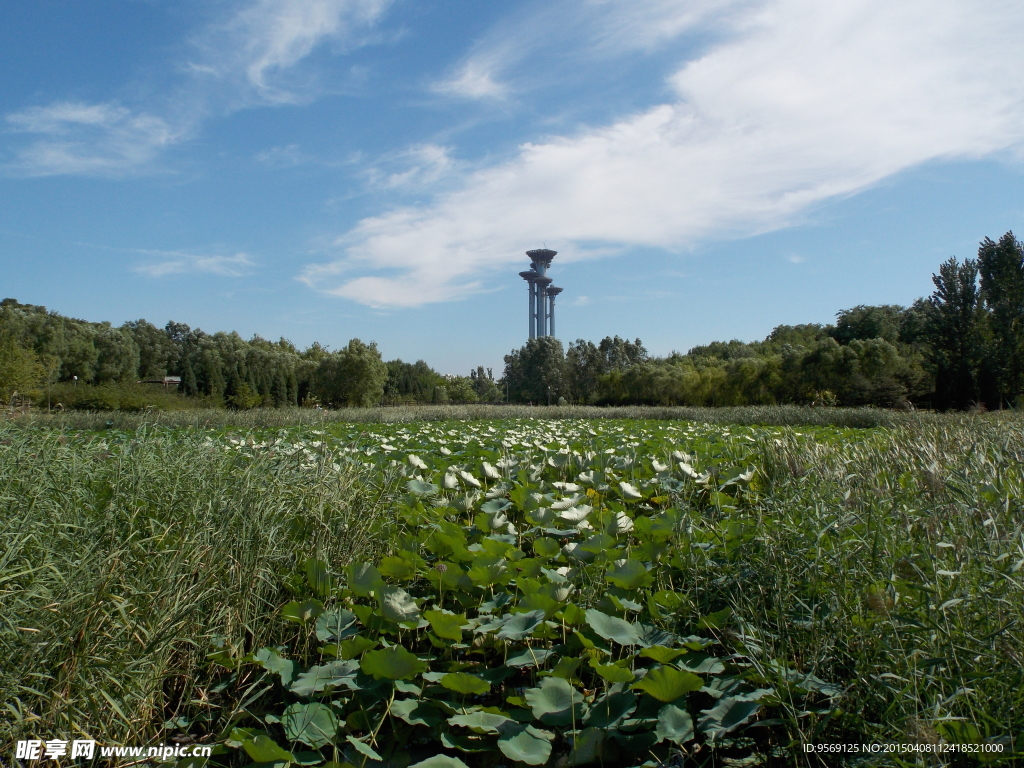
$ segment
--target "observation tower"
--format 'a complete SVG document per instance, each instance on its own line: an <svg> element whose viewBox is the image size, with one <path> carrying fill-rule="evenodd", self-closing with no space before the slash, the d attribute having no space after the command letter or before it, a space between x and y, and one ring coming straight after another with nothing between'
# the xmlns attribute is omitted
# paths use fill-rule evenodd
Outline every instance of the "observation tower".
<svg viewBox="0 0 1024 768"><path fill-rule="evenodd" d="M557 252L546 248L527 251L526 255L531 259L531 269L519 273L522 278L528 282L529 296L529 338L555 335L555 298L564 289L552 285L552 278L547 276L547 271Z"/></svg>

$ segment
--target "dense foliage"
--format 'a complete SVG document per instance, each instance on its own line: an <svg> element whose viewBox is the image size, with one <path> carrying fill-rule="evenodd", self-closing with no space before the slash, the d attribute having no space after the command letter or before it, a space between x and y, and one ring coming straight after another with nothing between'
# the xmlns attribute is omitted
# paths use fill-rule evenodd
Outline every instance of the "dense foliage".
<svg viewBox="0 0 1024 768"><path fill-rule="evenodd" d="M536 339L505 357L505 376L512 401L542 403L562 397L574 403L715 406L797 403L856 406L957 408L984 407L992 409L1021 404L1024 379L1024 246L1009 232L996 243L986 238L975 259L945 261L933 277L935 292L907 308L892 305L860 306L839 312L835 325L779 326L760 342L716 342L658 359L649 358L639 339L631 343L614 336L597 345L581 339L564 348L553 338Z"/></svg>
<svg viewBox="0 0 1024 768"><path fill-rule="evenodd" d="M1024 707L1022 692L1024 433L1017 415L892 414L893 428L761 427L611 420L348 423L249 431L169 428L81 433L8 425L0 430L0 493L7 501L0 555L4 610L1 731L5 739L87 733L107 743L219 743L213 764L400 765L447 755L426 765L573 764L589 758L628 766L683 750L707 766L804 761L803 743L975 744L985 759L1009 765L1021 757ZM789 409L755 409L748 421L788 421Z"/></svg>

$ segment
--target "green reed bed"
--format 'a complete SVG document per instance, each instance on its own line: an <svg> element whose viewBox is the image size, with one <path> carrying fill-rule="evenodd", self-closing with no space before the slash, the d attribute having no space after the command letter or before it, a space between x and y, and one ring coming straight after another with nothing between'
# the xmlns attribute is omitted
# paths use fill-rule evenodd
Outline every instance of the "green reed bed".
<svg viewBox="0 0 1024 768"><path fill-rule="evenodd" d="M381 522L380 481L367 482L349 468L339 470L317 453L268 454L255 461L241 460L198 432L148 429L132 434L109 431L98 434L21 429L0 426L0 703L0 744L32 734L39 738L99 738L108 743L160 743L165 720L201 709L197 687L213 639L219 636L237 648L255 647L284 638L282 628L269 620L285 597L284 577L293 567L297 550L314 551L334 563L373 555L379 543L374 534Z"/></svg>

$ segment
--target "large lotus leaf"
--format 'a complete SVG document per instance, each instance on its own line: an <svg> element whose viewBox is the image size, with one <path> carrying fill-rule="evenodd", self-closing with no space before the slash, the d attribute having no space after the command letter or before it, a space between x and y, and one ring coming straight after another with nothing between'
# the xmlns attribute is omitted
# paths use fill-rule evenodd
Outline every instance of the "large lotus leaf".
<svg viewBox="0 0 1024 768"><path fill-rule="evenodd" d="M553 677L545 677L539 687L527 689L524 693L524 699L531 709L534 718L543 720L547 722L554 720L560 721L570 719L574 706L583 701L582 695L571 686L565 679Z"/></svg>
<svg viewBox="0 0 1024 768"><path fill-rule="evenodd" d="M635 674L628 668L612 664L601 664L595 659L590 659L589 666L603 679L612 683L619 683L630 682L635 679Z"/></svg>
<svg viewBox="0 0 1024 768"><path fill-rule="evenodd" d="M436 755L409 766L409 768L469 768L466 764L456 757L444 755Z"/></svg>
<svg viewBox="0 0 1024 768"><path fill-rule="evenodd" d="M694 738L694 728L692 719L686 711L671 704L666 704L660 709L656 731L659 741L667 740L680 745Z"/></svg>
<svg viewBox="0 0 1024 768"><path fill-rule="evenodd" d="M481 487L480 481L467 471L459 469L458 474L466 484L477 489Z"/></svg>
<svg viewBox="0 0 1024 768"><path fill-rule="evenodd" d="M466 695L470 694L481 695L489 692L491 686L487 681L475 675L462 672L446 673L439 681L442 686L455 692Z"/></svg>
<svg viewBox="0 0 1024 768"><path fill-rule="evenodd" d="M603 729L616 727L630 716L635 710L637 705L636 694L631 690L626 690L609 694L594 702L585 719L583 724L588 727L594 727Z"/></svg>
<svg viewBox="0 0 1024 768"><path fill-rule="evenodd" d="M378 590L379 600L383 616L387 619L396 623L413 622L417 621L420 615L420 611L411 595L402 588L387 586Z"/></svg>
<svg viewBox="0 0 1024 768"><path fill-rule="evenodd" d="M383 757L377 753L374 749L364 742L350 735L345 738L357 751L366 757L378 761L382 761ZM364 760L360 762L366 762Z"/></svg>
<svg viewBox="0 0 1024 768"><path fill-rule="evenodd" d="M558 518L566 522L573 524L581 523L589 515L593 508L587 505L582 505L578 507L572 507L559 511Z"/></svg>
<svg viewBox="0 0 1024 768"><path fill-rule="evenodd" d="M294 755L290 752L283 749L267 735L261 734L252 739L243 741L242 747L252 760L258 763L271 763L280 761L289 762L294 761Z"/></svg>
<svg viewBox="0 0 1024 768"><path fill-rule="evenodd" d="M428 727L432 727L440 723L444 718L440 711L432 703L413 699L400 699L393 702L389 712L411 725L422 725Z"/></svg>
<svg viewBox="0 0 1024 768"><path fill-rule="evenodd" d="M560 546L554 539L547 537L542 537L534 540L532 545L534 554L539 557L548 558L555 556L560 552Z"/></svg>
<svg viewBox="0 0 1024 768"><path fill-rule="evenodd" d="M675 659L683 654L687 653L686 649L674 649L659 645L655 645L641 650L639 655L643 657L650 658L659 663L664 664L670 663Z"/></svg>
<svg viewBox="0 0 1024 768"><path fill-rule="evenodd" d="M528 648L520 654L507 658L506 665L510 667L521 668L525 668L543 665L554 653L551 649L540 649Z"/></svg>
<svg viewBox="0 0 1024 768"><path fill-rule="evenodd" d="M366 596L372 591L382 588L385 585L380 573L376 567L368 563L358 563L348 566L348 587L359 596Z"/></svg>
<svg viewBox="0 0 1024 768"><path fill-rule="evenodd" d="M292 692L300 696L307 697L324 690L328 687L342 685L345 679L354 677L359 669L359 663L353 659L334 661L324 665L315 666L300 674L289 687Z"/></svg>
<svg viewBox="0 0 1024 768"><path fill-rule="evenodd" d="M702 716L698 722L698 729L707 735L708 739L713 741L736 728L746 722L758 712L761 706L758 701L740 696L723 697L713 708L701 712Z"/></svg>
<svg viewBox="0 0 1024 768"><path fill-rule="evenodd" d="M357 635L357 636L347 639L338 644L338 654L341 658L346 660L360 657L365 651L374 649L378 644L377 642L368 638Z"/></svg>
<svg viewBox="0 0 1024 768"><path fill-rule="evenodd" d="M430 496L438 493L439 488L436 484L413 478L406 483L407 491L416 496Z"/></svg>
<svg viewBox="0 0 1024 768"><path fill-rule="evenodd" d="M318 702L312 703L294 703L287 707L280 719L287 738L292 742L298 741L316 749L333 743L338 727L337 718L329 706Z"/></svg>
<svg viewBox="0 0 1024 768"><path fill-rule="evenodd" d="M356 616L352 611L346 610L333 609L324 612L316 620L316 634L318 639L325 642L342 640L357 634L359 629L356 625Z"/></svg>
<svg viewBox="0 0 1024 768"><path fill-rule="evenodd" d="M465 614L454 614L436 610L425 611L423 616L430 624L435 634L439 637L458 641L462 639L462 626L466 624L467 619Z"/></svg>
<svg viewBox="0 0 1024 768"><path fill-rule="evenodd" d="M621 511L616 513L606 525L605 530L608 535L615 536L632 531L634 527L634 522L628 515Z"/></svg>
<svg viewBox="0 0 1024 768"><path fill-rule="evenodd" d="M594 609L587 609L586 614L586 621L596 634L607 640L612 640L622 645L630 646L643 644L634 625L622 619L610 616Z"/></svg>
<svg viewBox="0 0 1024 768"><path fill-rule="evenodd" d="M637 629L641 643L644 647L655 645L670 646L675 644L679 639L675 634L654 626L645 624L638 624Z"/></svg>
<svg viewBox="0 0 1024 768"><path fill-rule="evenodd" d="M643 498L643 494L632 485L624 481L618 482L618 490L623 499L631 501L639 500Z"/></svg>
<svg viewBox="0 0 1024 768"><path fill-rule="evenodd" d="M283 606L281 610L281 616L287 621L303 624L320 616L324 611L323 603L319 600L315 599L310 599L302 602L292 601Z"/></svg>
<svg viewBox="0 0 1024 768"><path fill-rule="evenodd" d="M538 591L527 595L519 601L518 608L529 611L539 610L543 612L546 617L554 615L562 606L562 602L556 599L552 596L543 592ZM567 598L570 590L565 590L565 595Z"/></svg>
<svg viewBox="0 0 1024 768"><path fill-rule="evenodd" d="M663 665L652 669L638 682L631 687L643 690L661 702L671 702L689 692L699 690L703 687L703 679L695 674Z"/></svg>
<svg viewBox="0 0 1024 768"><path fill-rule="evenodd" d="M605 729L598 727L587 727L576 735L572 741L572 750L569 755L568 765L573 766L589 764L601 758L605 737Z"/></svg>
<svg viewBox="0 0 1024 768"><path fill-rule="evenodd" d="M606 579L612 584L626 590L632 590L649 586L653 581L653 577L641 561L631 558L622 563L609 568L606 574Z"/></svg>
<svg viewBox="0 0 1024 768"><path fill-rule="evenodd" d="M498 638L509 640L522 640L528 637L545 619L546 615L544 610L533 610L528 612L507 616L500 630L497 634Z"/></svg>
<svg viewBox="0 0 1024 768"><path fill-rule="evenodd" d="M592 554L599 554L604 552L614 546L615 542L614 538L606 533L597 533L586 540L579 545L579 549Z"/></svg>
<svg viewBox="0 0 1024 768"><path fill-rule="evenodd" d="M470 728L474 733L483 734L498 734L504 724L515 722L505 716L492 713L478 711L474 713L451 716L447 721L450 725Z"/></svg>
<svg viewBox="0 0 1024 768"><path fill-rule="evenodd" d="M486 587L497 584L506 584L513 578L513 572L502 562L495 562L486 564L477 564L470 568L467 574L469 578L475 586L482 587Z"/></svg>
<svg viewBox="0 0 1024 768"><path fill-rule="evenodd" d="M280 677L282 685L287 686L291 683L295 672L295 665L293 661L283 658L276 650L269 648L263 648L258 651L255 656L255 660L265 669L271 672L277 673Z"/></svg>
<svg viewBox="0 0 1024 768"><path fill-rule="evenodd" d="M552 676L559 677L566 679L572 678L576 671L582 663L582 659L563 656L559 659L557 663L550 673Z"/></svg>
<svg viewBox="0 0 1024 768"><path fill-rule="evenodd" d="M545 765L550 757L552 749L551 745L554 735L550 732L510 721L502 727L498 740L498 747L505 756L511 760L533 765Z"/></svg>
<svg viewBox="0 0 1024 768"><path fill-rule="evenodd" d="M712 655L699 651L687 653L677 660L677 665L686 670L698 674L717 675L723 672L725 668L722 660Z"/></svg>
<svg viewBox="0 0 1024 768"><path fill-rule="evenodd" d="M389 556L382 558L379 567L380 573L385 577L398 580L410 580L416 577L418 565L422 564L422 560L416 556L409 553L404 553L400 556ZM420 559L420 563L415 562Z"/></svg>
<svg viewBox="0 0 1024 768"><path fill-rule="evenodd" d="M448 749L457 749L463 752L472 753L491 751L493 748L487 739L471 732L442 731L440 735L440 741L443 748Z"/></svg>
<svg viewBox="0 0 1024 768"><path fill-rule="evenodd" d="M427 670L427 664L419 659L412 653L399 646L394 646L378 651L369 651L361 658L360 665L363 672L377 679L385 678L390 680L409 679Z"/></svg>
<svg viewBox="0 0 1024 768"><path fill-rule="evenodd" d="M491 515L506 511L512 506L511 502L500 498L492 499L480 505L480 510Z"/></svg>

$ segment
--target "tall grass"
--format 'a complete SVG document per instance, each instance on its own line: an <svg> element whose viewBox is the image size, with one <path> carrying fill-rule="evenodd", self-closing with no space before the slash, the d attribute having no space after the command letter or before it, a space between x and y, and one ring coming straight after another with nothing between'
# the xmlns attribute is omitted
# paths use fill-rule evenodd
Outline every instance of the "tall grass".
<svg viewBox="0 0 1024 768"><path fill-rule="evenodd" d="M244 650L284 641L282 623L271 619L285 598L287 577L294 569L297 553L314 554L339 567L353 558L373 557L381 543L376 534L387 506L384 478L369 480L305 454L248 459L229 453L197 432L143 428L136 434L77 435L0 426L0 639L0 744L31 733L37 738L99 738L108 743L146 743L159 738L165 720L203 709L198 686L205 658L216 638Z"/></svg>
<svg viewBox="0 0 1024 768"><path fill-rule="evenodd" d="M204 428L234 427L244 429L270 428L337 423L392 423L426 421L513 419L649 419L693 421L701 423L787 426L808 425L865 428L869 427L949 423L951 419L967 420L1013 418L1013 412L985 414L944 415L927 412L912 412L870 408L827 408L804 406L680 407L637 406L607 407L585 406L534 406L492 404L438 405L361 408L321 411L304 408L258 409L239 411L212 408L183 411L71 411L51 414L35 412L16 418L23 426L45 426L54 428L95 430L107 428L134 430L146 425Z"/></svg>

